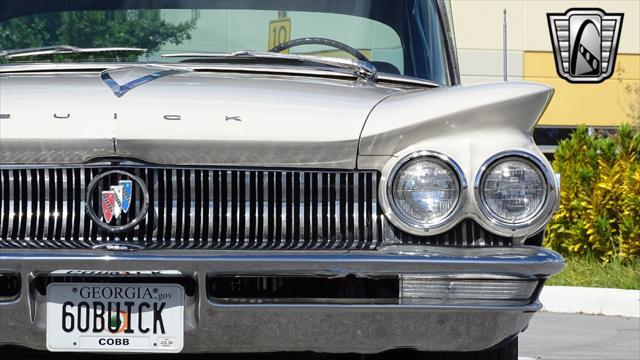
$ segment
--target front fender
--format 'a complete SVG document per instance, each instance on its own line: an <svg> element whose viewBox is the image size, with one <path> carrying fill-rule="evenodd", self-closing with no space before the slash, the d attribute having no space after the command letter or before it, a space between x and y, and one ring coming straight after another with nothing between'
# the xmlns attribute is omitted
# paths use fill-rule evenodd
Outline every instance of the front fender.
<svg viewBox="0 0 640 360"><path fill-rule="evenodd" d="M498 83L423 90L392 95L379 104L371 113L363 129L359 146L359 155L397 155L405 150L431 142L437 143L439 139L448 138L447 142L454 141L458 147L462 143L473 143L476 138L488 145L492 142L497 147L494 152L500 151L500 147L491 136L507 132L517 136L513 139L505 138L501 136L500 140L511 148L520 146L529 147L532 130L552 97L553 89L544 85L519 82L521 83Z"/></svg>

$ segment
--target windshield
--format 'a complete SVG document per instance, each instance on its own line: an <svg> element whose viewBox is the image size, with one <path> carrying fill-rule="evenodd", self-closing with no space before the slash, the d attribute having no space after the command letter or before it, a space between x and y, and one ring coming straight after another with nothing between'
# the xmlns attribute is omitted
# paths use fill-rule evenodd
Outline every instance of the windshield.
<svg viewBox="0 0 640 360"><path fill-rule="evenodd" d="M204 53L230 53L238 51L278 51L283 54L290 54L367 60L371 62L379 72L421 78L445 85L449 84L444 38L436 0L254 0L233 1L207 0L160 1L116 0L99 2L75 1L9 1L2 5L0 20L0 50L15 55L2 57L1 62L146 62L161 63L203 61L202 57L190 58L187 54ZM61 47L54 51L26 52L19 54L16 50L42 47ZM222 61L235 61L227 58Z"/></svg>

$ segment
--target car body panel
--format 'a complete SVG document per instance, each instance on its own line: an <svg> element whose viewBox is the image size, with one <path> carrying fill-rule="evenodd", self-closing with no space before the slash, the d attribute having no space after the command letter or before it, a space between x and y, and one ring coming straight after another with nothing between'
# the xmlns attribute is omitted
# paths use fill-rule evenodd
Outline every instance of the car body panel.
<svg viewBox="0 0 640 360"><path fill-rule="evenodd" d="M531 142L525 145L521 138L514 140L505 137L505 142L495 143L489 136L493 130L523 133L528 141L534 127L552 96L554 90L544 85L518 82L512 83L501 82L485 84L424 90L394 94L374 109L368 119L362 133L359 155L396 155L411 149L429 146L430 142L448 143L455 137L478 143L477 147L486 147L490 151L496 151L499 146L508 147L517 145L530 147ZM459 144L455 144L452 148L457 148Z"/></svg>
<svg viewBox="0 0 640 360"><path fill-rule="evenodd" d="M358 139L367 115L376 104L394 92L401 91L398 87L360 82L356 80L274 75L258 75L193 72L188 71L158 79L136 87L120 97L115 96L96 72L49 74L3 74L0 83L0 98L3 112L11 117L0 122L2 138L0 161L4 163L80 163L96 157L116 156L163 164L199 165L214 164L218 165L302 167L355 169ZM142 66L111 70L118 75L113 78L123 84L158 69Z"/></svg>

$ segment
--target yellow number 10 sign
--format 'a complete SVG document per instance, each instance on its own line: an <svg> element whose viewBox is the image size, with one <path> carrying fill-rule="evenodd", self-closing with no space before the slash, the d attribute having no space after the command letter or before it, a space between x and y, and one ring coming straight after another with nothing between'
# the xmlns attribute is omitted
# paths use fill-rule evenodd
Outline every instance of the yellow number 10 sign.
<svg viewBox="0 0 640 360"><path fill-rule="evenodd" d="M291 40L291 18L280 18L280 19L269 21L269 32L268 49L271 49L276 46ZM287 53L290 51L286 50L281 53Z"/></svg>

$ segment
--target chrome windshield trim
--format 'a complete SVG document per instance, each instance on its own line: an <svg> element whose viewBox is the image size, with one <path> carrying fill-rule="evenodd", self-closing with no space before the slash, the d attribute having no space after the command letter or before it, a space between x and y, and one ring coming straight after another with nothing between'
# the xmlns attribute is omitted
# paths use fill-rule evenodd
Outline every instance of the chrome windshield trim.
<svg viewBox="0 0 640 360"><path fill-rule="evenodd" d="M90 53L119 52L146 52L147 48L125 47L112 47L90 48L84 48L68 45L55 45L53 46L49 46L32 48L18 49L11 49L0 52L0 56L9 59L45 55L67 54Z"/></svg>
<svg viewBox="0 0 640 360"><path fill-rule="evenodd" d="M275 59L286 60L307 61L319 63L326 65L349 69L353 70L356 76L360 79L367 81L371 81L375 80L377 73L375 66L369 62L359 60L314 56L299 54L286 54L266 52L244 51L235 51L237 52L225 53L191 52L163 54L161 56L167 58L181 57L182 58L201 58L222 59L239 58L262 59Z"/></svg>
<svg viewBox="0 0 640 360"><path fill-rule="evenodd" d="M217 71L222 72L255 73L265 74L314 76L323 77L336 77L350 79L357 77L353 72L343 72L337 70L346 68L338 68L334 69L315 67L307 67L280 65L276 66L271 65L241 64L208 64L192 63L188 64L154 62L144 63L52 63L37 62L39 63L22 63L0 64L0 74L36 73L43 73L63 71L92 71L99 72L121 68L127 66L152 66L190 69L195 72ZM400 75L377 72L376 79L378 83L383 82L431 87L441 87L441 85L429 80Z"/></svg>
<svg viewBox="0 0 640 360"><path fill-rule="evenodd" d="M409 84L421 86L425 86L437 88L443 86L435 82L429 80L417 78L401 75L392 74L388 73L378 73L377 78L378 81L397 83Z"/></svg>
<svg viewBox="0 0 640 360"><path fill-rule="evenodd" d="M457 53L457 48L455 39L454 26L449 20L446 2L449 0L437 0L438 11L442 25L443 35L445 39L444 44L448 57L448 63L449 77L451 82L451 86L461 85L460 71Z"/></svg>

